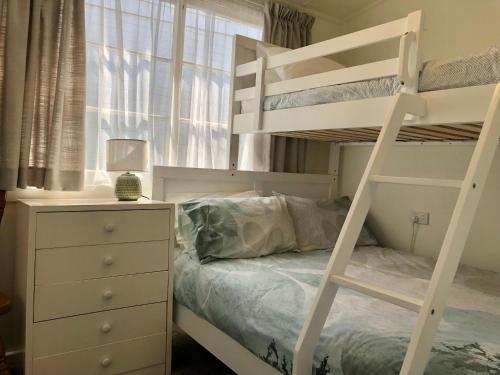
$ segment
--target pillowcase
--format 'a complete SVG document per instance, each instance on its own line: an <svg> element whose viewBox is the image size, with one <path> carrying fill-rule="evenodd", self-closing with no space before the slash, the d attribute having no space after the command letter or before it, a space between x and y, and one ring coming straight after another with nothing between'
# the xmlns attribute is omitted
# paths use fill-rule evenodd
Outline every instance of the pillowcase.
<svg viewBox="0 0 500 375"><path fill-rule="evenodd" d="M350 206L350 201L348 197L344 197L336 199L317 200L285 195L281 195L285 197L289 212L294 224L298 247L302 251L330 248L334 246L337 240L346 217ZM357 246L378 245L378 241L364 224L359 238L356 244ZM273 193L279 195L279 193Z"/></svg>
<svg viewBox="0 0 500 375"><path fill-rule="evenodd" d="M260 192L253 190L238 192L223 192L201 193L179 193L169 194L168 198L168 202L175 203L175 225L174 223L175 231L175 247L179 247L184 248L183 243L182 235L179 231L178 218L178 208L179 204L193 199L210 198L238 197L258 197L262 195Z"/></svg>
<svg viewBox="0 0 500 375"><path fill-rule="evenodd" d="M380 244L376 237L365 222L362 227L361 231L356 244L358 246L379 246ZM352 202L348 196L344 196L337 199L335 199L335 203L346 210L346 215L350 208Z"/></svg>
<svg viewBox="0 0 500 375"><path fill-rule="evenodd" d="M194 249L201 263L206 263L218 258L250 258L289 251L297 248L296 239L292 220L288 212L285 198L280 196L271 197L229 198L219 198L197 199L179 204L179 231L183 239L185 248L189 250Z"/></svg>
<svg viewBox="0 0 500 375"><path fill-rule="evenodd" d="M324 57L318 57L302 62L286 65L281 67L266 71L265 84L272 83L282 80L286 80L324 72L344 68L345 66L331 59ZM256 52L256 57L258 58L263 57L268 58L271 56L285 52L290 51L291 49L260 42L262 43L257 43Z"/></svg>

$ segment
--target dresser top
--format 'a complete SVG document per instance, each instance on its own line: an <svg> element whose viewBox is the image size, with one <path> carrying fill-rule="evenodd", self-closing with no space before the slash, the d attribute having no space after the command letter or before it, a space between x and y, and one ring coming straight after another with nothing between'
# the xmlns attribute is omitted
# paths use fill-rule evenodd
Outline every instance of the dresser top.
<svg viewBox="0 0 500 375"><path fill-rule="evenodd" d="M142 209L163 209L168 208L173 209L175 205L160 201L155 201L142 198L137 201L119 201L114 198L104 198L102 199L20 199L18 202L31 208L37 211L61 211L84 210L119 210Z"/></svg>

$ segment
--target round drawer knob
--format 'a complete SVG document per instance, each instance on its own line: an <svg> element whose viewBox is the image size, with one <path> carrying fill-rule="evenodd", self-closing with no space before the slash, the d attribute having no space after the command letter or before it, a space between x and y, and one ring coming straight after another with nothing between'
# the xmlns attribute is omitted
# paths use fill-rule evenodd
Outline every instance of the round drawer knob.
<svg viewBox="0 0 500 375"><path fill-rule="evenodd" d="M110 323L106 322L102 324L100 330L102 333L106 333L110 332L112 327Z"/></svg>
<svg viewBox="0 0 500 375"><path fill-rule="evenodd" d="M107 357L103 357L105 358L102 358L100 363L102 367L108 367L110 366L112 362L111 358Z"/></svg>
<svg viewBox="0 0 500 375"><path fill-rule="evenodd" d="M105 231L110 233L114 231L115 227L113 223L109 223L104 226Z"/></svg>
<svg viewBox="0 0 500 375"><path fill-rule="evenodd" d="M113 297L113 293L112 290L105 290L102 295L104 299L109 300Z"/></svg>
<svg viewBox="0 0 500 375"><path fill-rule="evenodd" d="M105 256L103 260L104 265L109 266L111 266L114 262L114 260L112 256Z"/></svg>

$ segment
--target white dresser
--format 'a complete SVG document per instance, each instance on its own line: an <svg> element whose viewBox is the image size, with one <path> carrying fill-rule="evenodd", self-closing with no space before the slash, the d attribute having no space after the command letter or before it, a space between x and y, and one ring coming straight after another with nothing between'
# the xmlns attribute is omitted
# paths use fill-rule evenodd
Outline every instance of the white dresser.
<svg viewBox="0 0 500 375"><path fill-rule="evenodd" d="M16 313L20 320L16 330L21 333L25 351L25 375L78 375L113 374L156 375L170 373L172 309L173 266L173 205L155 201L119 202L112 200L70 200L35 199L18 201L18 249L16 257L16 304L23 310Z"/></svg>

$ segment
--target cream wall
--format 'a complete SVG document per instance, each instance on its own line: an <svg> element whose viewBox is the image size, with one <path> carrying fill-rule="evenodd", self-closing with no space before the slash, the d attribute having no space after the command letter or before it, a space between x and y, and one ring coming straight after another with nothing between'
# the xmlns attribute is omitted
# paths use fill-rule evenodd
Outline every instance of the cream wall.
<svg viewBox="0 0 500 375"><path fill-rule="evenodd" d="M436 257L447 227L458 192L451 189L442 188L417 187L397 185L380 185L375 196L375 201L369 216L369 224L381 242L385 246L408 251L412 232L410 216L414 210L430 212L430 225L418 227L415 248L417 254ZM400 176L463 179L473 148L472 144L451 145L447 146L427 145L411 146L399 144L395 146L383 174ZM498 148L467 243L463 259L463 263L490 270L500 271L500 147ZM353 196L373 146L368 145L356 146L341 147L340 194Z"/></svg>
<svg viewBox="0 0 500 375"><path fill-rule="evenodd" d="M344 32L351 32L403 17L409 12L419 9L423 9L425 30L422 39L422 59L447 58L479 51L500 43L500 0L482 0L478 1L462 0L382 0L347 21L344 27ZM419 226L415 249L418 254L436 256L445 232L457 193L441 189L433 189L421 187L386 186L381 187L369 218L369 222L384 245L400 249L408 249L412 227L409 218L413 209L430 212L430 226ZM464 254L463 263L494 270L500 271L500 197L500 152L497 151L495 159ZM399 145L395 150L387 169L387 173L404 176L452 178L463 178L472 150L472 145L414 146ZM340 193L353 195L369 155L372 146L347 146L342 148L340 174ZM397 41L342 54L342 63L353 65L397 55Z"/></svg>
<svg viewBox="0 0 500 375"><path fill-rule="evenodd" d="M344 33L351 32L403 17L410 12L420 9L424 10L424 31L422 37L422 55L423 61L439 58L447 58L472 53L483 50L495 44L500 45L500 1L495 0L382 0L346 21L343 29ZM342 61L346 64L356 64L383 59L397 55L398 40L387 43L383 43L346 53L342 57Z"/></svg>

